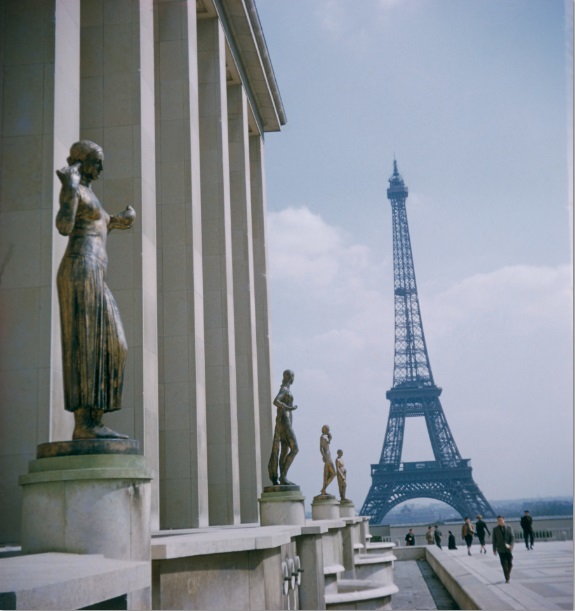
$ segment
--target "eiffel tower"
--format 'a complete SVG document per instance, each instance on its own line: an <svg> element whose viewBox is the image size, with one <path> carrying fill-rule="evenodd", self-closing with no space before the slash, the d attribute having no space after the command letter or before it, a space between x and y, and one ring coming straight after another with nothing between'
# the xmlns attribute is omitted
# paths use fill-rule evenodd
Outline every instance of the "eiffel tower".
<svg viewBox="0 0 575 611"><path fill-rule="evenodd" d="M386 394L390 408L384 443L379 463L371 465L372 483L360 514L370 516L372 524L381 524L385 515L395 506L406 500L425 497L436 499L450 505L462 516L473 517L479 513L486 517L495 517L493 510L473 479L470 459L462 459L448 424L439 399L442 389L435 385L430 365L421 318L405 202L409 193L394 161L394 168L386 195L391 202L393 223L394 297L395 317L395 344L393 386ZM401 462L406 417L424 417L427 427L435 460L422 462Z"/></svg>

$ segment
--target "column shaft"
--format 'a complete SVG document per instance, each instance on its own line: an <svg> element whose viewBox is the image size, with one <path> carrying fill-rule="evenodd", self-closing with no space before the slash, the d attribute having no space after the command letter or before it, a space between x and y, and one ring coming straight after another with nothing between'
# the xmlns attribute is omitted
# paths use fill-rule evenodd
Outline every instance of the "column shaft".
<svg viewBox="0 0 575 611"><path fill-rule="evenodd" d="M194 0L155 1L155 16L158 35L156 46L157 93L157 171L159 179L158 200L159 331L160 353L160 399L163 416L160 421L161 461L161 528L186 528L208 526L208 511L204 329L199 131L196 8Z"/></svg>
<svg viewBox="0 0 575 611"><path fill-rule="evenodd" d="M94 185L94 190L108 213L118 213L130 203L138 214L133 229L124 232L114 231L108 236L108 284L117 302L122 318L128 344L128 359L126 367L122 410L106 416L109 425L140 440L148 465L159 474L157 300L155 147L154 114L154 74L153 7L152 0L122 0L98 2L82 0L80 119L80 136L102 145L105 157L103 175ZM152 483L152 529L159 529L159 483L156 477Z"/></svg>
<svg viewBox="0 0 575 611"><path fill-rule="evenodd" d="M58 237L54 225L59 182L53 170L65 164L69 146L79 136L79 84L80 0L40 0L32 4L14 0L0 2L0 157L2 164L0 183L0 309L2 321L0 328L0 393L4 413L0 430L0 493L4 519L0 521L0 540L16 542L20 534L21 494L17 484L18 473L25 472L28 461L34 458L37 445L49 439L71 438L73 424L70 415L63 409L59 317L54 279L66 242Z"/></svg>
<svg viewBox="0 0 575 611"><path fill-rule="evenodd" d="M232 524L240 521L236 371L233 301L233 283L228 139L227 102L224 34L220 23L214 18L198 21L198 52L201 167L202 227L206 363L206 392L209 510L210 524Z"/></svg>
<svg viewBox="0 0 575 611"><path fill-rule="evenodd" d="M266 212L265 195L264 150L263 136L250 136L250 162L253 251L254 263L254 283L257 357L258 373L257 377L259 404L259 409L261 461L261 470L263 481L265 486L268 479L268 471L267 467L273 438L273 422L271 364L270 329L268 286L268 267L266 245Z"/></svg>
<svg viewBox="0 0 575 611"><path fill-rule="evenodd" d="M253 249L250 173L248 111L246 94L241 85L228 86L228 118L230 161L230 176L234 293L235 336L238 403L239 462L240 476L241 522L258 522L258 505L257 500L262 488L259 416L258 376L253 268Z"/></svg>

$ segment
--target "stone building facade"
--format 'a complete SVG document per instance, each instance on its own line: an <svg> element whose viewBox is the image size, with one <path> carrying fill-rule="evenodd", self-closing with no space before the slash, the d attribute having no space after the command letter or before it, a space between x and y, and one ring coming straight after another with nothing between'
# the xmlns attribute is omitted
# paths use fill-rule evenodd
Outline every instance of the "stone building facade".
<svg viewBox="0 0 575 611"><path fill-rule="evenodd" d="M353 503L329 499L326 507L312 507L313 520L305 520L303 494L263 491L273 434L271 366L266 251L264 134L280 130L287 120L253 0L1 0L0 19L0 608L11 609L113 608L118 609L306 609L389 608L394 592L392 543L370 546L368 520L354 515ZM122 410L106 415L106 425L139 441L143 456L114 454L37 456L37 446L72 439L73 415L64 410L59 312L55 277L67 243L55 228L60 186L54 170L64 167L72 142L89 139L104 147L104 172L93 188L107 212L116 213L131 205L138 215L134 227L108 236L108 284L118 304L128 343Z"/></svg>
<svg viewBox="0 0 575 611"><path fill-rule="evenodd" d="M268 452L272 425L265 222L264 134L285 124L284 110L253 1L233 0L6 0L0 4L1 121L0 248L0 354L1 421L0 430L1 541L18 541L21 493L17 482L41 442L71 439L72 417L63 408L59 317L55 277L67 240L54 229L60 185L54 170L65 165L70 145L80 139L92 139L105 149L104 173L93 188L109 213L133 205L139 218L129 235L110 235L108 283L118 303L130 345L122 410L108 417L110 426L139 439L148 464L153 470L152 529L258 522L257 498L262 486L261 448Z"/></svg>

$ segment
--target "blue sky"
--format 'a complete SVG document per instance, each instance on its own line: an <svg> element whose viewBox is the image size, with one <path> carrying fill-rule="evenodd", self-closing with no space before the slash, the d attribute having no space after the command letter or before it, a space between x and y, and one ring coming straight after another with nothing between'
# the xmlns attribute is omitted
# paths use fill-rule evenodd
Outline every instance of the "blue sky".
<svg viewBox="0 0 575 611"><path fill-rule="evenodd" d="M322 466L318 443L323 423L332 426L333 450L342 447L349 475L348 494L360 508L370 486L369 465L379 461L389 408L384 392L391 387L394 343L391 210L385 194L395 155L410 193L407 206L423 323L435 382L443 388L442 405L462 456L472 459L474 478L489 499L572 494L572 151L572 4L561 0L270 0L257 0L257 7L288 118L282 132L265 137L274 382L279 389L282 369L291 368L296 372L294 426L301 450L289 473L310 500L321 488ZM403 459L430 460L431 450L422 419L408 419ZM505 480L495 474L503 467L510 476Z"/></svg>

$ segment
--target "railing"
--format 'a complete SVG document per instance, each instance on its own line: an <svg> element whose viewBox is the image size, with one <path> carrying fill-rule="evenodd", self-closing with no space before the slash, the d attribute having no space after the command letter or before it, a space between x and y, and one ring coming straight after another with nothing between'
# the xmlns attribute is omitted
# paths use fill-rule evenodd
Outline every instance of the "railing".
<svg viewBox="0 0 575 611"><path fill-rule="evenodd" d="M554 529L534 530L534 537L535 541L560 541L573 540L573 530L565 528L564 529L558 528L559 529ZM514 531L514 534L516 541L524 541L524 535L522 529L521 531Z"/></svg>
<svg viewBox="0 0 575 611"><path fill-rule="evenodd" d="M534 530L534 540L542 542L547 541L566 541L573 540L573 529L566 528ZM425 535L415 534L415 545L427 545ZM392 536L380 536L382 537L373 536L371 541L392 542ZM519 542L524 543L523 531L514 531L516 546ZM460 536L460 528L456 534L456 546L466 546ZM442 546L447 547L447 533L443 532L442 542ZM402 547L406 546L404 539L397 539L394 541ZM491 538L486 535L486 545L491 545ZM474 544L478 544L478 539L474 537Z"/></svg>

